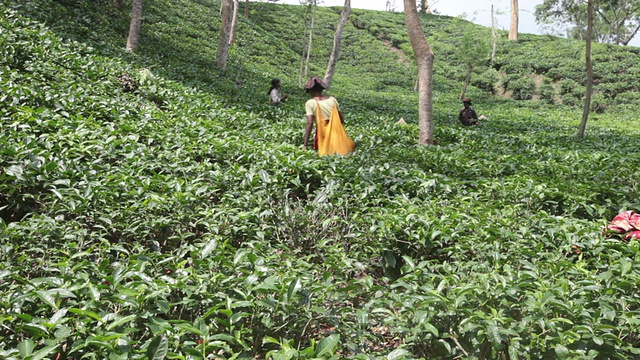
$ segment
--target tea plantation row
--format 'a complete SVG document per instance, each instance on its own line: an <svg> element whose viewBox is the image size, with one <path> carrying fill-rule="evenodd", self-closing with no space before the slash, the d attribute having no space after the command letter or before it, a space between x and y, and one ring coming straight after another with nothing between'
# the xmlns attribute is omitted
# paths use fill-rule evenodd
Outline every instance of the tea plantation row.
<svg viewBox="0 0 640 360"><path fill-rule="evenodd" d="M618 211L639 208L640 156L636 153L639 131L619 119L631 117L624 112L601 115L590 123L588 138L580 142L573 137L579 114L567 108L554 108L531 102L487 101L482 110L491 119L473 130L457 125L447 93L437 99L436 147L418 147L415 120L406 126L395 125L398 113L415 114L403 105L418 103L410 91L352 100L345 89L357 88L356 82L335 90L347 116L347 130L359 143L353 156L321 158L299 149L304 123L301 114L303 97L295 94L280 114L259 103L264 89L246 89L247 103L223 95L233 75L207 75L211 70L196 64L189 72L225 79L200 88L156 75L176 70L138 69L142 57L110 55L66 39L14 10L4 9L0 24L1 129L0 164L0 357L11 359L65 358L70 359L339 358L600 359L637 357L640 352L639 314L640 242L603 238L600 230ZM128 72L138 84L136 92L123 92L117 76ZM396 101L389 111L371 112L385 103L385 96Z"/></svg>

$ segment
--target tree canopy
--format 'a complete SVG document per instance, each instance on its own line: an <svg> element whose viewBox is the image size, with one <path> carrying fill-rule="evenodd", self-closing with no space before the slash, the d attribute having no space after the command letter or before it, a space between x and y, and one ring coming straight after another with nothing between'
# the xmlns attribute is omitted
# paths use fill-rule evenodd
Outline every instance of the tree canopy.
<svg viewBox="0 0 640 360"><path fill-rule="evenodd" d="M626 45L636 36L640 28L640 2L636 0L595 0L594 5L595 14L593 34L594 41ZM542 4L536 6L535 14L537 22L561 26L568 24L567 35L574 38L584 39L587 31L587 1L581 0L544 0Z"/></svg>

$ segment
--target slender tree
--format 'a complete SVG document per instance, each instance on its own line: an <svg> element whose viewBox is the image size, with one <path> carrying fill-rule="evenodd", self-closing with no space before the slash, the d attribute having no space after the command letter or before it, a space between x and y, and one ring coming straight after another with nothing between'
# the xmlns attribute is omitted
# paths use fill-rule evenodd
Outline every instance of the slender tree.
<svg viewBox="0 0 640 360"><path fill-rule="evenodd" d="M301 36L303 48L300 61L298 84L301 85L306 81L304 72L304 67L306 55L306 48L304 43L307 33L308 28L307 25L307 19L308 11L307 11L310 7L310 3L306 3L306 9L303 15L303 19L302 23L303 27L303 31ZM300 5L305 5L305 0L300 0Z"/></svg>
<svg viewBox="0 0 640 360"><path fill-rule="evenodd" d="M491 61L493 61L495 57L497 48L497 35L495 25L494 5L492 3L491 8L491 24L492 44Z"/></svg>
<svg viewBox="0 0 640 360"><path fill-rule="evenodd" d="M433 128L434 130L433 113L433 90L432 85L434 54L429 45L422 28L418 14L415 0L404 0L404 7L405 19L409 38L417 60L418 68L419 116L419 142L421 145L434 143Z"/></svg>
<svg viewBox="0 0 640 360"><path fill-rule="evenodd" d="M351 0L345 0L344 4L334 36L332 52L331 53L326 72L325 73L324 80L327 86L330 87L332 82L332 80L337 62L339 57L340 45L343 31L349 17L350 12L351 8Z"/></svg>
<svg viewBox="0 0 640 360"><path fill-rule="evenodd" d="M508 38L510 40L517 40L518 36L518 27L519 17L518 0L511 0L511 13L510 28Z"/></svg>
<svg viewBox="0 0 640 360"><path fill-rule="evenodd" d="M437 13L437 11L434 11L434 5L438 3L439 0L419 0L419 9L420 13L431 14Z"/></svg>
<svg viewBox="0 0 640 360"><path fill-rule="evenodd" d="M484 35L477 32L466 32L463 36L461 42L456 51L457 55L456 57L462 61L466 69L466 72L463 85L460 96L460 101L464 98L468 87L470 83L473 72L475 68L483 66L489 53L489 45L487 40Z"/></svg>
<svg viewBox="0 0 640 360"><path fill-rule="evenodd" d="M317 0L311 0L310 4L311 12L311 20L309 32L309 35L304 63L304 69L303 78L306 78L308 74L309 65L312 48L314 28L315 24L315 15L317 4Z"/></svg>
<svg viewBox="0 0 640 360"><path fill-rule="evenodd" d="M142 0L133 0L132 5L132 10L130 26L127 40L126 49L128 51L134 51L137 47L139 43L139 38L141 26L142 18Z"/></svg>
<svg viewBox="0 0 640 360"><path fill-rule="evenodd" d="M248 19L249 17L249 0L245 0L244 11L244 17Z"/></svg>
<svg viewBox="0 0 640 360"><path fill-rule="evenodd" d="M234 43L238 19L239 5L239 0L233 0L233 8L231 24L230 30L229 45L231 45Z"/></svg>
<svg viewBox="0 0 640 360"><path fill-rule="evenodd" d="M396 10L396 5L395 0L386 0L385 5L385 11L391 12L395 12Z"/></svg>
<svg viewBox="0 0 640 360"><path fill-rule="evenodd" d="M221 70L225 70L226 68L228 58L228 54L230 46L229 43L231 30L231 26L232 0L222 0L221 19L221 26L220 37L218 45L216 61L216 66Z"/></svg>
<svg viewBox="0 0 640 360"><path fill-rule="evenodd" d="M590 111L591 97L593 89L593 69L591 57L591 44L593 35L594 17L594 0L588 0L587 9L587 13L588 23L587 28L586 49L585 53L586 57L586 61L587 81L586 86L585 101L581 123L578 132L577 137L580 139L584 138L588 116Z"/></svg>
<svg viewBox="0 0 640 360"><path fill-rule="evenodd" d="M114 7L118 10L122 10L123 4L122 5L122 0L113 0L112 3Z"/></svg>

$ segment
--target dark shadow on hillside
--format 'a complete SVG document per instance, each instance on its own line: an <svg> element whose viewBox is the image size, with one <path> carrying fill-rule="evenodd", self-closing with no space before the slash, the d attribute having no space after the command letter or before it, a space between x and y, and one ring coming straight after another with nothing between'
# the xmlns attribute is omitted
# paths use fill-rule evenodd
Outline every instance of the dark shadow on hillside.
<svg viewBox="0 0 640 360"><path fill-rule="evenodd" d="M111 1L67 0L45 0L37 4L12 1L12 8L22 16L44 24L60 38L77 41L93 48L96 53L116 59L121 59L129 63L134 71L147 67L153 72L167 79L179 82L219 96L221 100L235 102L240 98L244 101L251 101L252 96L246 95L246 90L238 91L235 80L237 70L230 61L227 70L223 72L219 71L215 65L218 28L215 20L218 20L217 8L210 11L213 17L199 23L195 31L191 28L181 26L180 21L190 21L188 14L173 14L176 23L167 24L164 12L172 9L157 8L161 3L150 3L144 7L140 44L134 55L125 52L126 37L128 32L130 9L116 10ZM268 84L269 78L243 68L244 78L258 79L262 83ZM198 1L198 6L210 7L214 2Z"/></svg>

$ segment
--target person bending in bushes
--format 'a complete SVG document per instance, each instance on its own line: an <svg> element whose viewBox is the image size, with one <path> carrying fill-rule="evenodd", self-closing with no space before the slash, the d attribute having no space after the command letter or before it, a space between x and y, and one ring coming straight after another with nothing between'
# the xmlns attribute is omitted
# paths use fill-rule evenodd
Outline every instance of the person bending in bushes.
<svg viewBox="0 0 640 360"><path fill-rule="evenodd" d="M474 126L479 125L478 121L478 117L475 111L471 106L471 98L464 98L462 100L464 107L459 113L459 119L462 124L466 126Z"/></svg>
<svg viewBox="0 0 640 360"><path fill-rule="evenodd" d="M268 92L268 94L270 98L270 103L275 106L278 107L286 100L288 96L287 94L281 95L280 91L281 83L279 79L275 78L274 77L271 81L271 87Z"/></svg>
<svg viewBox="0 0 640 360"><path fill-rule="evenodd" d="M345 155L354 151L356 146L354 141L349 138L344 128L344 119L342 114L339 109L337 100L333 97L322 93L327 87L324 81L316 76L312 76L305 85L305 91L312 97L305 103L305 110L307 121L302 149L307 149L310 136L315 121L316 124L316 131L313 143L313 148L317 151L319 156L332 155L336 154Z"/></svg>

